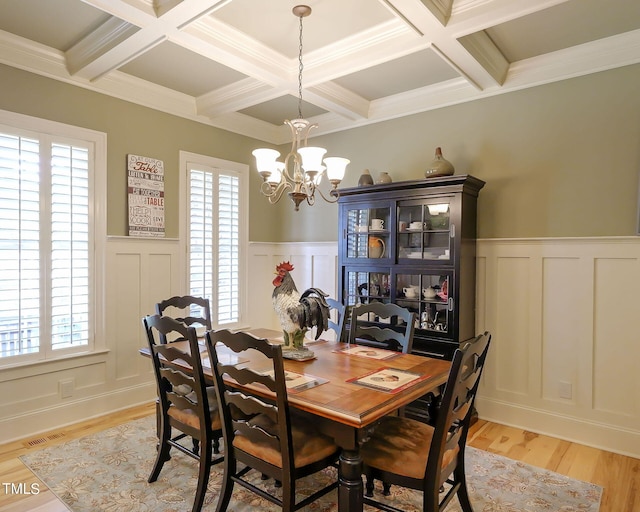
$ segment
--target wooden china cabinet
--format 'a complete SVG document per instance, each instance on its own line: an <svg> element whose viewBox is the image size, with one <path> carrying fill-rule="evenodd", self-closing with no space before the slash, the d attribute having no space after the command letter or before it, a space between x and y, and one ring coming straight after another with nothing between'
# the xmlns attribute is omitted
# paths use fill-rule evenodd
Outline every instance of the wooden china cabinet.
<svg viewBox="0 0 640 512"><path fill-rule="evenodd" d="M346 324L350 323L350 308L354 305L373 301L392 302L417 313L413 347L413 353L451 360L455 349L463 342L475 336L476 213L477 197L485 182L470 175L454 175L419 180L340 189L339 208L339 298L347 307ZM406 408L407 415L428 421L429 396ZM368 318L372 323L379 323L380 318Z"/></svg>

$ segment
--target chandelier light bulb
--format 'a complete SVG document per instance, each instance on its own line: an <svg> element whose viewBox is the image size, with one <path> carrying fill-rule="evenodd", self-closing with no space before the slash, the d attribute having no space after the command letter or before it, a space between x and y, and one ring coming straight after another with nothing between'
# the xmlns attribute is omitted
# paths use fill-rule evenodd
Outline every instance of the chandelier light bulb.
<svg viewBox="0 0 640 512"><path fill-rule="evenodd" d="M326 165L327 173L326 171L327 177L331 182L340 182L344 177L346 171L346 167L350 162L350 160L345 158L339 157L328 157L324 159L324 164Z"/></svg>
<svg viewBox="0 0 640 512"><path fill-rule="evenodd" d="M273 173L277 170L276 159L281 155L278 151L266 148L261 148L253 151L252 153L256 160L257 171L262 175L265 180Z"/></svg>
<svg viewBox="0 0 640 512"><path fill-rule="evenodd" d="M302 165L303 169L307 172L313 171L320 172L322 167L322 158L327 151L326 149L319 147L305 147L297 149L299 153L302 159Z"/></svg>

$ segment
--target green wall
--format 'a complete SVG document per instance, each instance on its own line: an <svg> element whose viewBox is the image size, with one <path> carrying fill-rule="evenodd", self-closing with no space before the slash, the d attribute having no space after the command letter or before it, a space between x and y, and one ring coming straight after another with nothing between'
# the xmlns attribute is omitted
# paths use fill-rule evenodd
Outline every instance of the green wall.
<svg viewBox="0 0 640 512"><path fill-rule="evenodd" d="M395 181L422 179L437 146L441 146L445 157L455 165L455 174L471 174L487 182L480 194L479 203L478 234L483 238L618 236L635 235L637 226L640 162L640 64L479 100L313 139L315 144L328 148L330 154L351 158L343 186L355 186L363 169L369 168L375 180L380 171L388 171ZM336 240L337 207L325 204L302 208L296 216L287 204L288 214L282 217L282 240Z"/></svg>
<svg viewBox="0 0 640 512"><path fill-rule="evenodd" d="M444 156L454 164L457 174L472 174L488 182L480 194L478 229L481 238L573 237L590 236L627 236L636 234L640 160L640 65L635 65L500 95L312 139L314 144L326 146L329 154L351 158L343 186L355 186L362 170L369 167L375 179L380 171L388 171L395 181L421 179L437 145L442 147ZM178 237L178 151L183 150L250 164L250 239L254 241L331 241L337 238L337 207L320 201L313 207L302 205L298 213L286 197L274 207L259 195L260 178L255 171L251 150L265 143L9 67L0 65L0 108L106 132L108 137L108 234L126 235L126 153L133 153L165 160L167 237ZM285 154L291 145L280 148Z"/></svg>
<svg viewBox="0 0 640 512"><path fill-rule="evenodd" d="M107 230L109 235L127 235L127 200L126 155L131 153L163 160L165 167L165 185L166 211L165 228L167 237L178 237L178 218L179 150L187 151L251 165L250 180L250 240L268 241L279 239L277 212L263 200L259 193L261 179L255 171L251 150L264 144L256 140L137 105L78 87L5 66L0 65L0 109L6 110L100 131L107 134L108 199L107 214Z"/></svg>

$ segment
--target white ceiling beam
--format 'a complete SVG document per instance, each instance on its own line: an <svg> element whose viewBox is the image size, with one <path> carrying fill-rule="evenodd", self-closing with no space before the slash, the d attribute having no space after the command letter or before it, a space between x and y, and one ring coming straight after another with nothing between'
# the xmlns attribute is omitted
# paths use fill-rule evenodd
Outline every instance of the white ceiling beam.
<svg viewBox="0 0 640 512"><path fill-rule="evenodd" d="M492 62L488 68L473 58L457 39L451 36L451 31L448 27L448 20L442 20L443 16L436 15L420 0L384 0L403 19L409 20L412 26L416 27L438 49L438 53L459 73L468 80L470 84L480 90L491 87L499 83L499 77L494 76L493 70L501 65ZM499 55L498 49L490 53L486 48L486 58ZM442 9L446 8L443 3ZM434 7L433 1L430 5Z"/></svg>
<svg viewBox="0 0 640 512"><path fill-rule="evenodd" d="M504 81L509 68L509 63L502 53L497 47L488 35L484 31L480 31L461 38L459 41L467 52L477 61L498 84L502 84ZM464 76L464 70L459 70L460 74ZM443 60L448 60L448 56L443 56ZM451 62L449 63L454 67L457 65ZM471 83L472 78L468 77Z"/></svg>
<svg viewBox="0 0 640 512"><path fill-rule="evenodd" d="M370 101L333 82L326 82L309 88L304 91L304 100L329 111L339 114L347 119L354 120L360 119L368 117Z"/></svg>
<svg viewBox="0 0 640 512"><path fill-rule="evenodd" d="M321 124L314 136L378 122L406 115L504 93L613 68L640 63L640 29L512 64L502 86L497 84L482 90L474 88L467 80L459 79L370 102L367 116L353 119L334 112L315 117ZM91 82L79 76L70 75L66 67L63 53L6 32L0 31L0 63L52 78L84 88L240 134L276 144L282 144L289 138L286 129L236 113L223 114L211 119L199 112L194 98L147 82L117 71L111 72L99 81ZM475 1L457 0L448 26L440 28L456 34L467 35L483 29L484 13L497 8L507 22L516 11L505 7L511 3L522 9L532 5L538 8L557 4L559 0L508 0L481 0ZM254 69L273 79L267 85L286 90L284 83L290 79L291 60L279 56L275 61L283 66L270 73L263 70L272 63L260 64L260 48L243 66ZM323 84L321 68L324 63L337 77L341 71L348 72L346 63L322 62L322 55L316 55L309 64L305 58L305 82L309 74L315 81L306 87L310 90ZM404 46L404 50L420 45L430 45L430 37L420 37L407 25L404 32L400 30L397 42L404 38L415 41ZM373 55L373 45L369 54L353 49L352 55L368 56L388 61L387 55ZM223 49L230 49L227 58L234 52L241 52L230 41ZM104 4L124 6L129 4L118 0L104 0ZM472 10L478 15L473 22L465 15ZM401 52L404 45L398 43L394 51ZM466 10L457 7L464 4L468 6ZM183 38L186 31L177 34ZM319 94L313 99L320 102ZM325 91L333 86L327 84ZM385 46L379 45L380 52ZM471 9L472 2L477 5Z"/></svg>
<svg viewBox="0 0 640 512"><path fill-rule="evenodd" d="M198 99L198 110L216 116L236 110L238 105L243 109L286 94L297 95L298 59L287 59L258 42L214 19L208 18L198 22L176 37L180 38L180 44L204 55L215 55L217 61L249 75L253 78L209 92ZM338 112L347 119L359 119L368 115L369 101L329 80L359 70L353 62L361 62L363 68L377 61L381 63L428 47L428 42L420 39L400 22L393 20L304 56L303 86L305 100L321 108ZM267 87L260 87L260 82L266 82Z"/></svg>
<svg viewBox="0 0 640 512"><path fill-rule="evenodd" d="M451 16L446 25L452 32L455 37L459 37L473 33L558 5L571 0L456 0L452 7Z"/></svg>
<svg viewBox="0 0 640 512"><path fill-rule="evenodd" d="M282 90L270 86L260 81L250 78L238 81L205 94L196 99L197 108L199 113L214 118L232 112L244 109L279 97L283 95Z"/></svg>
<svg viewBox="0 0 640 512"><path fill-rule="evenodd" d="M576 77L592 73L640 63L640 29L612 36L517 62L511 65L506 79L504 83L505 91L526 88Z"/></svg>
<svg viewBox="0 0 640 512"><path fill-rule="evenodd" d="M304 55L304 84L311 86L359 71L430 47L430 42L424 38L419 36L399 20L394 19L352 36L336 42ZM297 61L293 64L297 67Z"/></svg>
<svg viewBox="0 0 640 512"><path fill-rule="evenodd" d="M74 74L89 80L96 80L139 56L196 20L208 14L225 0L212 4L210 0L183 0L176 4L160 6L168 9L160 17L156 17L155 11L150 14L145 4L136 3L141 9L121 0L116 0L107 12L119 18L119 13L136 20L134 24L126 18L124 22L118 19L110 19L101 26L67 51L68 69ZM102 8L104 2L96 0L89 0L94 6Z"/></svg>
<svg viewBox="0 0 640 512"><path fill-rule="evenodd" d="M292 60L287 58L258 41L212 17L202 18L191 24L182 31L174 34L171 39L182 46L196 53L213 59L219 63L255 79L265 82L274 87L283 82L283 73L287 76L291 71Z"/></svg>
<svg viewBox="0 0 640 512"><path fill-rule="evenodd" d="M99 10L139 27L143 27L155 21L158 16L154 7L153 1L141 0L81 0L86 4L90 5Z"/></svg>
<svg viewBox="0 0 640 512"><path fill-rule="evenodd" d="M84 38L66 52L67 68L71 74L90 80L95 80L122 65L163 40L164 34L151 33L150 31L139 31L137 27L112 17L100 27Z"/></svg>

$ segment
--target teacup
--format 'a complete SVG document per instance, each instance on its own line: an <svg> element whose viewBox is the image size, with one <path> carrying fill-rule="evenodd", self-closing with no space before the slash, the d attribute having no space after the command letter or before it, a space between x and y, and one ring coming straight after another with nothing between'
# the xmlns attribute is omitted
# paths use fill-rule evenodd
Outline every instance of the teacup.
<svg viewBox="0 0 640 512"><path fill-rule="evenodd" d="M414 221L409 224L409 229L414 230L420 230L424 227L423 226L422 222Z"/></svg>
<svg viewBox="0 0 640 512"><path fill-rule="evenodd" d="M371 229L374 230L383 230L384 223L384 219L377 219L373 218L375 219L371 219Z"/></svg>

